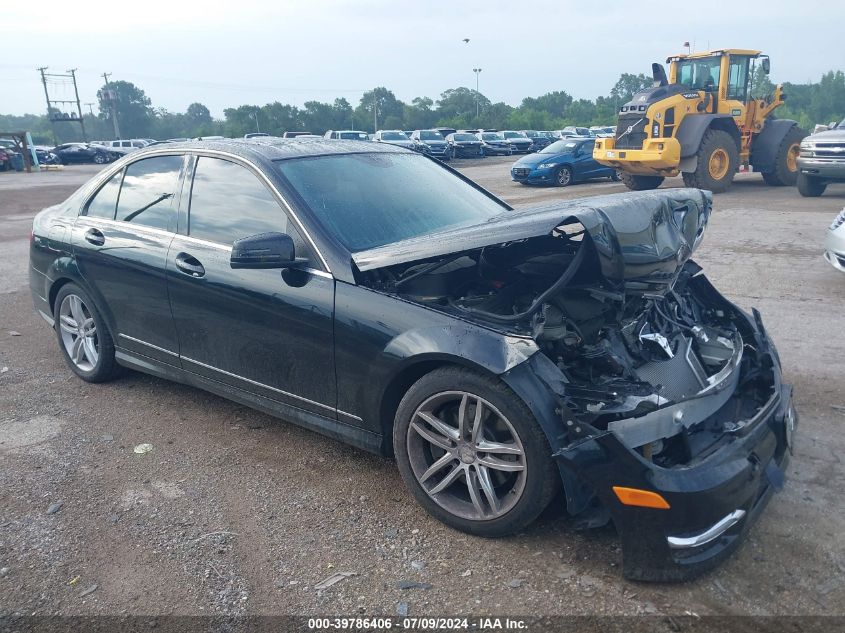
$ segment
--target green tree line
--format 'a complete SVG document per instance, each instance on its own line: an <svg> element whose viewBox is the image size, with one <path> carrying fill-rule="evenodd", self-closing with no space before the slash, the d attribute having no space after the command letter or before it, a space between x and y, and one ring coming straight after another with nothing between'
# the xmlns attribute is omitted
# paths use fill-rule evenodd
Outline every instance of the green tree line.
<svg viewBox="0 0 845 633"><path fill-rule="evenodd" d="M461 87L445 90L436 101L429 97L416 97L409 103L400 101L390 89L378 87L364 93L355 107L343 97L330 102L308 101L301 107L275 101L264 105L243 105L225 109L223 119L215 119L202 103L191 103L183 114L153 106L143 89L128 81L112 81L108 87L117 93L116 109L122 138L153 138L160 139L217 135L236 137L258 131L280 136L284 131L308 131L319 135L329 129L355 129L372 132L376 123L380 129L416 129L440 126L463 128L529 129L550 130L572 125L613 125L619 107L637 91L651 84L651 79L642 74L624 73L607 95L592 100L575 98L563 90L523 99L518 107L495 101L469 88ZM777 116L796 119L805 129L812 129L813 125L841 119L845 114L845 74L841 71L828 71L818 82L803 84L784 83L787 104L777 111ZM51 124L46 115L27 114L22 116L0 115L0 131L29 130L38 144L82 140L81 129L77 123L59 122ZM101 100L98 113L84 114L87 137L95 140L115 138L109 105ZM754 78L752 93L756 96L770 94L775 88L767 76L758 71Z"/></svg>

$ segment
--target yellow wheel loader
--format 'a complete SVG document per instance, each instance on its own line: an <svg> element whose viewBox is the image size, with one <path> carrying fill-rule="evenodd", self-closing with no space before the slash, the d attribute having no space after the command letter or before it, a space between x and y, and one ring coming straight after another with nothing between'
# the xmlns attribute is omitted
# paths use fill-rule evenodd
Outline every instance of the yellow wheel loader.
<svg viewBox="0 0 845 633"><path fill-rule="evenodd" d="M617 168L624 183L633 191L657 188L665 178L682 174L686 185L719 193L727 190L741 165L750 166L770 185L795 185L798 173L796 161L801 140L807 135L794 120L772 118L772 112L785 101L781 86L777 86L773 95L753 98L754 86L750 84L757 64L768 74L770 65L769 57L753 50L727 49L669 57L669 78L661 64L652 64L654 83L652 87L637 93L620 108L615 137L597 139L593 156L601 164Z"/></svg>

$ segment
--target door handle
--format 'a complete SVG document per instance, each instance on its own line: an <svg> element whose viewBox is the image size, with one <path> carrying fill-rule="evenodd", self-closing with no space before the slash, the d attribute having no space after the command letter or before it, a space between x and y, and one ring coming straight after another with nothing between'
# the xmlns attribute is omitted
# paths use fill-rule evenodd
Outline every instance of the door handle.
<svg viewBox="0 0 845 633"><path fill-rule="evenodd" d="M187 253L181 252L175 257L175 266L183 273L195 278L202 278L205 274L205 270L201 263L195 258Z"/></svg>
<svg viewBox="0 0 845 633"><path fill-rule="evenodd" d="M97 246L102 246L105 242L105 238L103 233L98 229L94 228L90 228L84 235L84 239L91 244Z"/></svg>

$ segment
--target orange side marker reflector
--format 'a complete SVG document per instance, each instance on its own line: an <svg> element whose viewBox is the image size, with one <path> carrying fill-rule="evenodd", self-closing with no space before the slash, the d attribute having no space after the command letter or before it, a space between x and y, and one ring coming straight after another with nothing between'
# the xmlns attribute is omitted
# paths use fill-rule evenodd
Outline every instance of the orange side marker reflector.
<svg viewBox="0 0 845 633"><path fill-rule="evenodd" d="M623 505L663 509L669 509L670 505L660 494L650 491L625 487L613 486L613 491Z"/></svg>

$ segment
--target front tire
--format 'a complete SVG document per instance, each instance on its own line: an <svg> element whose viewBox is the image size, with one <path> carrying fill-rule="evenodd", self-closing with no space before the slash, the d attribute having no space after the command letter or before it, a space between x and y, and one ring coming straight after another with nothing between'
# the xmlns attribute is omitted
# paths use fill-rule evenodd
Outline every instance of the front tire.
<svg viewBox="0 0 845 633"><path fill-rule="evenodd" d="M694 172L683 172L683 179L686 186L701 189L709 190L715 193L725 192L730 186L738 168L739 158L738 148L732 136L723 130L709 129L705 132L697 154L697 164Z"/></svg>
<svg viewBox="0 0 845 633"><path fill-rule="evenodd" d="M558 490L560 479L552 460L548 441L525 403L500 381L464 368L448 367L430 372L412 386L401 401L396 414L393 437L394 450L401 475L414 497L433 516L451 527L472 534L490 537L501 536L523 530L545 509Z"/></svg>
<svg viewBox="0 0 845 633"><path fill-rule="evenodd" d="M775 159L775 169L770 172L762 172L764 182L771 186L794 186L798 179L798 173L797 159L799 154L801 141L807 134L797 126L793 126L780 142Z"/></svg>
<svg viewBox="0 0 845 633"><path fill-rule="evenodd" d="M816 178L803 174L798 174L797 179L797 187L800 194L804 197L818 197L822 195L826 189L827 183L824 182Z"/></svg>
<svg viewBox="0 0 845 633"><path fill-rule="evenodd" d="M647 176L630 174L622 171L618 171L620 179L627 188L633 191L640 191L656 189L663 183L665 177L655 176Z"/></svg>
<svg viewBox="0 0 845 633"><path fill-rule="evenodd" d="M108 381L119 375L121 367L116 362L114 343L110 333L97 308L84 290L75 284L70 283L63 286L57 294L54 304L55 329L60 349L70 369L78 376L87 382L95 383Z"/></svg>
<svg viewBox="0 0 845 633"><path fill-rule="evenodd" d="M573 181L573 175L572 168L568 166L562 166L556 171L555 176L555 184L562 187L569 186Z"/></svg>

